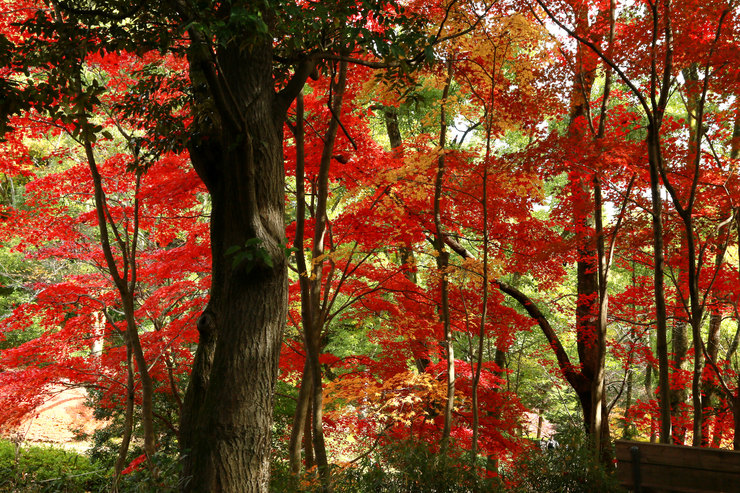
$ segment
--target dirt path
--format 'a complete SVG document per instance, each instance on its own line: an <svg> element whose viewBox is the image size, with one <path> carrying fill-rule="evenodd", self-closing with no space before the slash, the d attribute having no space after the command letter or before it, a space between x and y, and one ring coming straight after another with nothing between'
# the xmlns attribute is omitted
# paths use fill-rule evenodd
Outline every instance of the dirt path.
<svg viewBox="0 0 740 493"><path fill-rule="evenodd" d="M43 444L59 446L80 451L86 450L90 446L89 442L76 440L75 431L79 430L89 434L104 426L103 422L95 420L91 409L85 406L85 401L87 397L85 390L77 388L66 389L59 387L56 395L39 408L35 414L20 425L16 432L26 444Z"/></svg>

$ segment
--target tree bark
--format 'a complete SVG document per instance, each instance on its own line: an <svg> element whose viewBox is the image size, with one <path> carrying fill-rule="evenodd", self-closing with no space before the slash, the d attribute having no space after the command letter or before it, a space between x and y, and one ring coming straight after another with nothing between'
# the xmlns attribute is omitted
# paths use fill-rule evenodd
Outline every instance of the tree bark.
<svg viewBox="0 0 740 493"><path fill-rule="evenodd" d="M687 368L689 361L687 357L689 344L688 335L688 325L685 320L676 320L671 327L671 357L670 355L672 380L682 381L680 376ZM687 401L689 395L689 391L687 387L683 385L675 385L670 388L670 403L672 423L679 421L682 409L682 405ZM672 424L672 440L677 444L683 444L685 439L686 431L686 427L682 427Z"/></svg>
<svg viewBox="0 0 740 493"><path fill-rule="evenodd" d="M115 465L111 492L118 492L118 483L121 472L125 468L128 451L133 432L135 399L134 378L132 351L125 332L123 336L126 346L126 373L127 377L126 386L126 403L124 413L123 431Z"/></svg>
<svg viewBox="0 0 740 493"><path fill-rule="evenodd" d="M312 395L311 386L312 381L308 359L306 359L301 380L291 432L288 450L290 471L296 481L296 485L301 472L301 451L302 441L306 424L311 396Z"/></svg>
<svg viewBox="0 0 740 493"><path fill-rule="evenodd" d="M606 291L603 292L604 298L602 305L602 293L599 287L599 273L602 269L596 249L598 231L594 232L596 216L600 212L590 197L591 184L599 180L589 175L584 176L575 162L570 174L574 179L571 185L573 200L573 227L577 237L577 282L576 327L577 349L581 366L581 374L588 382L590 390L577 394L582 405L584 427L587 433L591 435L598 451L601 447L602 432L608 437L608 420L602 419L602 413L607 409L603 405L605 396L603 391L604 335L601 331L606 329ZM590 122L590 103L589 98L595 77L597 56L579 42L576 53L574 83L571 93L568 134L571 139L586 139L586 122ZM589 29L587 11L582 7L576 9L576 30L585 36ZM608 99L608 85L604 98ZM601 114L602 122L606 115ZM602 326L600 316L604 317Z"/></svg>
<svg viewBox="0 0 740 493"><path fill-rule="evenodd" d="M310 323L311 317L308 275L305 256L303 252L305 233L305 218L306 204L305 181L305 141L304 108L303 95L299 94L296 101L296 120L292 127L296 148L296 232L294 241L301 293L301 318L304 325L303 339L304 351L306 351L307 343L306 325ZM289 445L289 465L294 478L296 489L301 471L301 449L302 441L308 444L304 449L307 453L312 450L311 440L301 440L304 436L304 429L308 431L306 437L313 436L310 432L311 427L310 402L312 398L312 385L311 366L307 352L305 353L304 367L300 385Z"/></svg>
<svg viewBox="0 0 740 493"><path fill-rule="evenodd" d="M704 376L702 380L701 404L702 412L702 435L701 446L705 447L711 445L711 434L709 428L712 412L712 398L716 392L716 388L710 373ZM710 361L717 361L720 339L721 314L716 310L711 311L709 323L709 330L706 349ZM714 268L721 268L718 264ZM718 254L717 259L721 259Z"/></svg>
<svg viewBox="0 0 740 493"><path fill-rule="evenodd" d="M626 386L625 407L625 411L629 410L632 404L633 378L634 380L633 372L628 369L627 379ZM628 420L626 415L623 420L622 435L622 439L629 440L632 436L632 425Z"/></svg>
<svg viewBox="0 0 740 493"><path fill-rule="evenodd" d="M597 459L601 459L606 464L610 463L611 454L606 452L610 450L606 445L610 442L609 419L609 409L606 404L605 372L608 300L608 279L614 244L616 240L616 229L608 254L605 245L605 234L603 226L603 208L601 178L597 169L593 176L595 233L597 248L598 283L597 354L598 363L592 384L593 425L594 447ZM596 139L600 141L605 136L608 105L611 91L612 71L613 70L605 63L605 80ZM616 0L611 0L608 13L609 19L609 27L607 52L611 57L615 35L616 15Z"/></svg>
<svg viewBox="0 0 740 493"><path fill-rule="evenodd" d="M484 341L486 334L486 328L488 304L489 286L488 252L489 246L488 221L488 170L491 148L492 107L486 111L486 153L483 165L481 206L483 219L482 250L482 263L483 261L481 308L478 335L478 346L476 354L477 361L471 384L473 420L472 427L471 452L471 466L475 467L477 455L479 428L479 397L478 392L483 360ZM494 84L492 80L490 95L490 104L493 105Z"/></svg>
<svg viewBox="0 0 740 493"><path fill-rule="evenodd" d="M327 249L329 224L327 209L329 194L329 173L334 146L337 135L347 77L347 61L339 62L337 75L332 71L332 81L330 85L330 108L332 116L323 140L323 146L318 176L316 180L316 197L315 220L312 255L312 268L309 292L302 291L301 295L309 297L311 320L304 320L304 329L306 340L306 350L312 377L312 426L314 451L324 491L330 491L329 468L323 432L323 396L322 373L319 358L321 350L321 339L326 321L326 314L322 309L321 303L323 290L328 290L331 286L324 286L324 256ZM333 79L335 74L337 79Z"/></svg>
<svg viewBox="0 0 740 493"><path fill-rule="evenodd" d="M648 148L652 205L653 239L653 250L654 264L653 268L654 280L654 291L656 310L656 350L658 357L658 379L660 407L660 443L670 443L671 437L671 415L667 334L667 324L664 279L663 224L662 215L662 199L660 193L659 171L661 151L657 128L651 123L648 129Z"/></svg>
<svg viewBox="0 0 740 493"><path fill-rule="evenodd" d="M740 430L740 374L738 374L736 385L736 395L732 399L732 406L734 429L733 450L740 450L740 432L737 430Z"/></svg>
<svg viewBox="0 0 740 493"><path fill-rule="evenodd" d="M274 391L281 340L287 309L287 265L284 244L284 175L282 150L283 126L287 105L274 93L272 75L272 41L264 37L245 50L236 39L220 46L214 60L205 41L191 29L193 40L188 54L191 76L195 88L194 129L189 145L192 163L212 197L211 227L212 285L208 305L198 321L200 340L183 409L181 450L183 455L182 490L189 492L265 492L268 488L270 439ZM256 260L240 261L237 255L229 254L235 247L239 253L249 250Z"/></svg>
<svg viewBox="0 0 740 493"><path fill-rule="evenodd" d="M444 421L441 439L441 454L444 458L449 442L452 423L452 413L454 406L455 374L453 337L451 327L448 288L447 270L449 263L449 253L445 248L445 233L442 226L441 213L441 200L445 168L445 149L447 132L446 111L445 107L451 84L453 67L452 60L447 61L447 76L443 91L440 114L439 154L434 185L434 196L433 203L435 234L435 243L437 270L440 277L439 283L441 300L440 305L440 317L443 327L444 338L443 345L446 353L447 371L447 397L444 410Z"/></svg>

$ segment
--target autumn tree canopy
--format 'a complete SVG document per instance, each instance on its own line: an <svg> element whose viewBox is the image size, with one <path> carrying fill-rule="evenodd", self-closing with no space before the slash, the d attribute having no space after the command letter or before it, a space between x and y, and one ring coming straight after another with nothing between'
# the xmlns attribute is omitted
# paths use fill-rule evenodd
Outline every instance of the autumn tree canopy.
<svg viewBox="0 0 740 493"><path fill-rule="evenodd" d="M395 481L414 468L397 449L400 443L429 455L431 468L467 471L460 482L525 488L533 438L580 433L590 456L611 467L611 442L620 437L740 449L740 398L738 293L740 97L739 6L735 0L609 1L576 0L261 2L116 2L7 0L0 3L0 245L1 317L0 430L12 430L62 387L83 387L107 428L92 439L94 456L106 457L111 489L124 491L137 475L186 491L267 491L272 473L273 491L338 490L370 460Z"/></svg>

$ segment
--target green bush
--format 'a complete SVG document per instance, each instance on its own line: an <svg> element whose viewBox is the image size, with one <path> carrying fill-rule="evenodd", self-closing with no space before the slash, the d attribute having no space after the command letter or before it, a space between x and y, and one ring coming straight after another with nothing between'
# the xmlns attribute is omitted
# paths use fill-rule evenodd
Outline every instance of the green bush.
<svg viewBox="0 0 740 493"><path fill-rule="evenodd" d="M497 491L497 485L493 480L485 478L477 471L470 468L468 461L469 457L466 451L451 447L445 457L434 452L426 443L406 441L394 444L387 445L376 459L367 461L358 468L348 468L338 478L336 491L349 493L355 491L379 492L436 493L468 493Z"/></svg>
<svg viewBox="0 0 740 493"><path fill-rule="evenodd" d="M475 493L482 492L491 493L499 490L499 485L495 480L484 477L471 469L467 462L468 456L465 451L452 448L446 457L434 453L427 444L420 442L403 441L386 445L360 461L342 468L334 467L332 474L332 490L336 493ZM287 465L283 463L273 463L271 491L278 493L297 490L291 481ZM302 479L300 491L320 491L320 485L315 475L309 475Z"/></svg>
<svg viewBox="0 0 740 493"><path fill-rule="evenodd" d="M16 449L14 444L3 439L0 443L0 492L57 492L62 493L93 492L106 491L108 482L108 470L99 468L86 457L77 453L56 448L36 446L22 447L16 462Z"/></svg>
<svg viewBox="0 0 740 493"><path fill-rule="evenodd" d="M624 492L608 469L595 459L595 454L581 429L569 429L555 436L560 446L556 449L543 451L538 446L524 453L509 469L506 475L511 485L509 490L519 493L559 492L566 493L619 493Z"/></svg>
<svg viewBox="0 0 740 493"><path fill-rule="evenodd" d="M142 493L149 492L166 493L179 491L181 464L176 454L161 451L157 451L151 459L156 469L156 476L152 474L151 469L144 463L140 464L137 468L121 476L118 483L118 491L121 493ZM140 454L144 452L139 450Z"/></svg>

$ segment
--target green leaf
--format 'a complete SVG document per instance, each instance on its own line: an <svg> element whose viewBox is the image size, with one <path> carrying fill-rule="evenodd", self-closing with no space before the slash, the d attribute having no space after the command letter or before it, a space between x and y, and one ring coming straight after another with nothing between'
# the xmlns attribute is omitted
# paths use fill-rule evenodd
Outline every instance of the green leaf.
<svg viewBox="0 0 740 493"><path fill-rule="evenodd" d="M231 255L239 251L243 247L241 247L237 245L232 245L226 250L225 255L226 256Z"/></svg>
<svg viewBox="0 0 740 493"><path fill-rule="evenodd" d="M249 255L245 252L242 251L235 255L233 259L232 260L232 268L235 268L239 266L243 261L248 259ZM251 267L248 263L247 267L251 270Z"/></svg>
<svg viewBox="0 0 740 493"><path fill-rule="evenodd" d="M274 263L270 255L265 251L264 252L264 256L262 260L267 267L272 268L274 267Z"/></svg>
<svg viewBox="0 0 740 493"><path fill-rule="evenodd" d="M247 248L252 247L258 245L262 242L262 239L258 237L254 237L246 241L244 245Z"/></svg>

